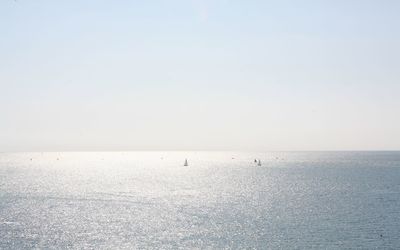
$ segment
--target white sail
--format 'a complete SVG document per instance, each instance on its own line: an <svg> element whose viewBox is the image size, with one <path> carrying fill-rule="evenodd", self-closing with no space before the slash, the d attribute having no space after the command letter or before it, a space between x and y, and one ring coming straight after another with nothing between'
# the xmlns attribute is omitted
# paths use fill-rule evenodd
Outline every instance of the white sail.
<svg viewBox="0 0 400 250"><path fill-rule="evenodd" d="M186 158L185 161L184 166L188 166L188 162Z"/></svg>

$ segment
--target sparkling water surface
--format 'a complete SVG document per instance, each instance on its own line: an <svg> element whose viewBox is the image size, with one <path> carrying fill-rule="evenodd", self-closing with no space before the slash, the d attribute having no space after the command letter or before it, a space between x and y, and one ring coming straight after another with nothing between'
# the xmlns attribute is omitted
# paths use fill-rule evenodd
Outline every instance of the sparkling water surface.
<svg viewBox="0 0 400 250"><path fill-rule="evenodd" d="M0 249L161 249L193 248L210 249L241 249L245 248L268 249L400 249L400 152L267 152L261 153L239 152L60 152L46 153L0 153ZM253 159L260 159L263 166L257 166ZM186 157L190 166L183 166Z"/></svg>

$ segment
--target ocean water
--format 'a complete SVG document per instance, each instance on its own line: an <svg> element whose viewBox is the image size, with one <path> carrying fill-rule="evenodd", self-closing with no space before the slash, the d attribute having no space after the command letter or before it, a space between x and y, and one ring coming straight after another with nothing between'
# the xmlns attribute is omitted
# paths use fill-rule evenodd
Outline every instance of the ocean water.
<svg viewBox="0 0 400 250"><path fill-rule="evenodd" d="M217 249L400 249L400 152L266 152L262 153L240 152L108 152L54 153L0 153L0 249ZM254 158L260 159L263 166L256 166ZM189 163L188 167L182 166L186 157Z"/></svg>

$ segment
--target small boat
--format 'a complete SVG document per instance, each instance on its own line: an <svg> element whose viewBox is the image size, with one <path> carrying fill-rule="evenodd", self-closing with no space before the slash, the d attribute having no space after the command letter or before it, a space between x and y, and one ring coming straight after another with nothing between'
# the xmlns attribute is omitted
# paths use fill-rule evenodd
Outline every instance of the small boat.
<svg viewBox="0 0 400 250"><path fill-rule="evenodd" d="M184 166L188 166L188 162L187 159L185 159Z"/></svg>
<svg viewBox="0 0 400 250"><path fill-rule="evenodd" d="M260 166L261 166L261 161L259 159L257 165Z"/></svg>

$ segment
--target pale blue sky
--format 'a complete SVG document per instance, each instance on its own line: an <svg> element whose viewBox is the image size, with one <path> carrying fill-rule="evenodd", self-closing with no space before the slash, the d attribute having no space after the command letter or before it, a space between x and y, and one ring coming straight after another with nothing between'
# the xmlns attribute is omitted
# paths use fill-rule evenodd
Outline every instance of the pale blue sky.
<svg viewBox="0 0 400 250"><path fill-rule="evenodd" d="M315 1L166 0L162 1L76 0L61 1L39 0L1 0L0 8L0 151L181 149L232 150L400 150L400 1L383 0L379 1Z"/></svg>

